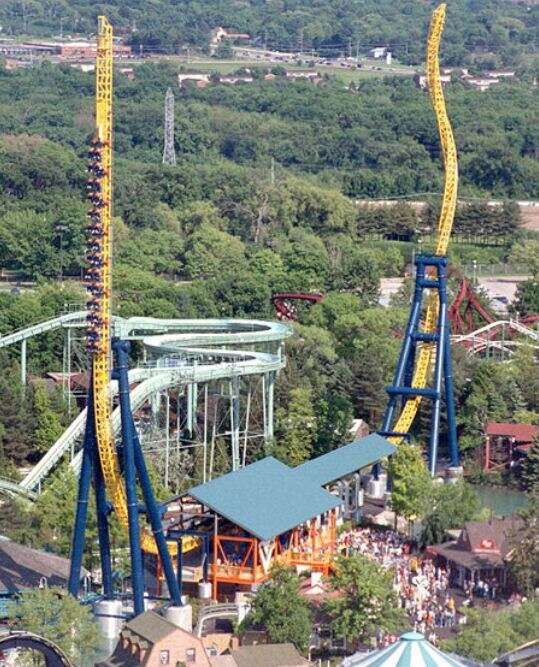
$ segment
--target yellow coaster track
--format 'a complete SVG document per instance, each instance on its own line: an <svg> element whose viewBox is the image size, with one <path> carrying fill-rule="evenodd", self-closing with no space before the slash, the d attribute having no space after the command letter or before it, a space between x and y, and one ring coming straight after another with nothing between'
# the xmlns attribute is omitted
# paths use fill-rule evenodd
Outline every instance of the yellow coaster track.
<svg viewBox="0 0 539 667"><path fill-rule="evenodd" d="M113 80L113 35L112 26L104 16L99 16L96 67L96 136L93 143L97 146L94 153L98 155L100 165L99 190L100 199L98 212L101 234L99 242L100 250L99 270L100 288L98 298L94 297L97 337L92 343L92 380L95 417L95 427L100 463L107 491L119 521L127 528L128 516L126 494L111 428L111 401L109 390L111 363L111 349L110 342L111 332L112 260L112 102ZM157 555L157 549L153 536L147 528L141 532L141 548L147 552ZM199 543L192 538L183 538L183 551L189 551ZM171 545L171 553L176 553L176 546ZM91 243L98 243L94 238ZM93 214L97 215L95 208Z"/></svg>
<svg viewBox="0 0 539 667"><path fill-rule="evenodd" d="M438 5L432 16L427 45L427 81L432 104L436 117L441 145L445 173L442 203L437 230L435 254L439 256L446 254L450 238L456 208L458 184L458 166L456 146L451 125L447 113L440 75L439 56L440 43L445 21L446 3ZM434 344L424 343L419 346L412 383L413 388L425 388L428 384L435 351ZM399 433L408 433L421 403L421 395L407 400L392 429ZM438 313L438 293L432 293L428 303L423 324L423 331L430 333L435 332ZM403 438L395 436L388 439L395 444L399 444Z"/></svg>

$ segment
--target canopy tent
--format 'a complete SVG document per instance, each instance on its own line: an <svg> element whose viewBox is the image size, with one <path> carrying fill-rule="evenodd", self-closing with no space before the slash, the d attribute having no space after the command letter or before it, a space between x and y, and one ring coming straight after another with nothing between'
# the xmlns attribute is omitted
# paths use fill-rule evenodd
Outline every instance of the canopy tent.
<svg viewBox="0 0 539 667"><path fill-rule="evenodd" d="M414 632L409 632L401 636L398 641L387 648L364 655L351 656L343 661L342 667L465 667L463 663L443 653L428 642L422 634Z"/></svg>

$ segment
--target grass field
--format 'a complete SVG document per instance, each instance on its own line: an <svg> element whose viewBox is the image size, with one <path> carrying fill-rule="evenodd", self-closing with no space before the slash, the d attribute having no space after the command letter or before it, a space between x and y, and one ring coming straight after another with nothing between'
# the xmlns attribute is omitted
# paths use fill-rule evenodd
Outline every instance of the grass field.
<svg viewBox="0 0 539 667"><path fill-rule="evenodd" d="M291 71L297 71L313 69L322 74L328 74L340 79L345 83L371 78L390 76L412 76L415 72L414 68L398 65L395 71L388 67L377 64L380 69L346 69L323 65L317 65L313 68L303 65L256 60L251 61L242 59L225 61L214 59L191 59L188 63L184 57L169 56L164 59L168 61L177 63L186 69L196 71L213 71L222 74L229 74L240 68L256 67L269 69L281 65Z"/></svg>

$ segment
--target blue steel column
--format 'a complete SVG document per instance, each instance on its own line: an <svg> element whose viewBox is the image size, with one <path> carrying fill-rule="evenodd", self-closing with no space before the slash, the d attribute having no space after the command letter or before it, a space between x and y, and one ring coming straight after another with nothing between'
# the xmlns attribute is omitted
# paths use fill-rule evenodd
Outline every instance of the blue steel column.
<svg viewBox="0 0 539 667"><path fill-rule="evenodd" d="M96 447L92 451L92 461L94 476L94 482L96 505L97 525L102 575L102 584L104 597L108 599L113 599L113 584L111 554L108 518L110 510L106 497L106 489L99 460L99 454Z"/></svg>
<svg viewBox="0 0 539 667"><path fill-rule="evenodd" d="M418 256L416 259L416 274L415 287L412 307L398 361L393 382L393 387L401 386L405 372L408 366L409 357L413 347L413 335L417 327L421 312L422 298L422 290L420 282L424 277L425 273L425 266L422 257ZM390 432L397 400L397 395L390 395L383 421L382 432Z"/></svg>
<svg viewBox="0 0 539 667"><path fill-rule="evenodd" d="M75 521L73 530L68 588L71 595L78 597L80 578L85 541L85 533L87 521L89 492L91 483L92 463L92 449L95 445L95 439L93 419L93 400L91 387L92 383L90 377L90 387L87 405L87 416L83 447L83 452L81 468L79 479L77 504Z"/></svg>
<svg viewBox="0 0 539 667"><path fill-rule="evenodd" d="M459 467L460 461L457 436L455 406L452 365L451 342L450 340L451 328L449 320L447 323L445 339L443 341L445 354L444 355L445 398L447 417L447 424L448 434L447 434L451 465L453 467Z"/></svg>
<svg viewBox="0 0 539 667"><path fill-rule="evenodd" d="M181 597L178 589L171 557L168 548L162 525L161 514L158 504L155 499L140 443L133 424L131 414L131 422L132 428L136 467L138 473L147 514L148 516L161 561L170 596L176 606L181 605Z"/></svg>
<svg viewBox="0 0 539 667"><path fill-rule="evenodd" d="M130 545L131 577L133 592L134 614L138 615L144 612L144 584L142 554L140 543L140 534L139 517L136 484L135 456L129 418L130 413L129 384L127 377L127 355L123 350L125 342L113 339L112 347L116 354L116 362L112 377L118 380L122 428L122 435L124 466L123 470L127 500L129 541Z"/></svg>
<svg viewBox="0 0 539 667"><path fill-rule="evenodd" d="M434 375L434 390L436 394L433 400L429 453L429 467L431 475L435 476L438 451L439 431L441 404L442 379L444 367L445 346L444 342L447 334L447 298L446 287L445 260L440 259L437 269L438 279L439 310L438 319L438 339L436 347L436 351Z"/></svg>
<svg viewBox="0 0 539 667"><path fill-rule="evenodd" d="M161 514L157 503L155 499L139 439L134 426L130 403L127 364L129 341L114 340L113 345L116 354L117 364L114 375L118 378L120 398L124 400L121 404L122 430L122 436L130 440L130 447L126 447L126 443L124 439L124 448L131 448L133 453L134 467L138 474L146 510L159 553L170 596L175 605L181 605L181 598L176 579L172 562L162 527ZM140 540L138 544L140 553Z"/></svg>

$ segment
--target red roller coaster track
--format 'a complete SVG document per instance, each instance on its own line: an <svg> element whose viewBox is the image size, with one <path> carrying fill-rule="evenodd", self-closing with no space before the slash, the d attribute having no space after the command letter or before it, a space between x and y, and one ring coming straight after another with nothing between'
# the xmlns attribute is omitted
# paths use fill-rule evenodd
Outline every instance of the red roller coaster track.
<svg viewBox="0 0 539 667"><path fill-rule="evenodd" d="M286 319L296 321L297 319L297 312L293 302L296 301L302 301L310 303L318 303L324 298L322 294L318 293L302 293L280 292L273 294L271 300L273 305L278 319Z"/></svg>
<svg viewBox="0 0 539 667"><path fill-rule="evenodd" d="M474 320L474 313L478 315L487 325L496 322L499 318L494 315L482 304L472 286L467 278L462 277L457 294L453 302L448 311L448 314L452 324L452 335L460 335L470 333L477 328L477 324ZM531 325L539 321L539 314L531 314L519 319L519 322L524 325Z"/></svg>

